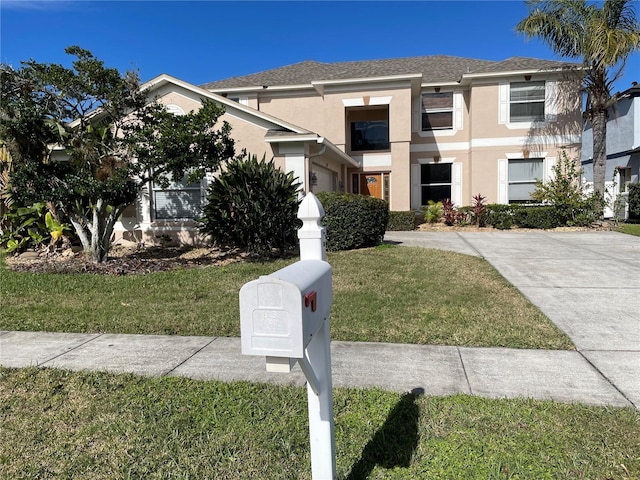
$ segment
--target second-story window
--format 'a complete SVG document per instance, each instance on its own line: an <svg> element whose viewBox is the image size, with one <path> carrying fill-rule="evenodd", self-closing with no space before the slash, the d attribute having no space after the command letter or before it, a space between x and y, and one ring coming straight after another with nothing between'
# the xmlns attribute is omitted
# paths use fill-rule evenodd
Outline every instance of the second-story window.
<svg viewBox="0 0 640 480"><path fill-rule="evenodd" d="M430 93L422 95L422 131L447 130L453 129L453 112L454 108L453 99L453 92L447 92L443 93Z"/></svg>
<svg viewBox="0 0 640 480"><path fill-rule="evenodd" d="M516 123L519 122L537 122L545 120L545 81L530 81L528 82L512 82L510 85L509 102L510 122Z"/></svg>
<svg viewBox="0 0 640 480"><path fill-rule="evenodd" d="M388 106L381 107L363 107L349 108L346 112L349 129L351 151L367 151L390 150L389 127L389 117Z"/></svg>

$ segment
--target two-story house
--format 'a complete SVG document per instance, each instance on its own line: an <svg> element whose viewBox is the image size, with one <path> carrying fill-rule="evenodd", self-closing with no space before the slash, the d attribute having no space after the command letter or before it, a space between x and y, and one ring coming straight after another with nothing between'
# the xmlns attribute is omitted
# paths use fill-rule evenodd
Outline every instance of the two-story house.
<svg viewBox="0 0 640 480"><path fill-rule="evenodd" d="M471 204L473 195L483 194L490 204L527 201L537 179L547 179L561 149L576 158L581 142L580 80L573 64L527 58L511 58L500 62L445 56L428 56L382 60L332 63L307 61L250 75L212 82L198 87L163 74L145 86L176 114L197 108L202 98L212 98L227 108L223 119L230 123L237 148L275 161L280 167L297 175L304 191L343 191L375 196L387 200L392 211L418 209L429 202L449 198L459 206ZM123 230L153 233L182 232L183 240L199 207L207 183L189 186L177 181L169 190L156 189L152 184L142 197L136 210L131 208L122 223Z"/></svg>
<svg viewBox="0 0 640 480"><path fill-rule="evenodd" d="M620 93L617 101L608 111L606 142L607 152L605 175L605 185L607 193L607 205L605 209L605 217L613 217L615 204L619 194L627 191L629 183L640 183L640 85L634 82L632 87ZM593 132L590 124L587 120L584 125L582 144L581 162L583 170L583 183L588 186L593 186ZM629 212L621 209L617 214L626 218ZM621 204L622 209L626 206Z"/></svg>

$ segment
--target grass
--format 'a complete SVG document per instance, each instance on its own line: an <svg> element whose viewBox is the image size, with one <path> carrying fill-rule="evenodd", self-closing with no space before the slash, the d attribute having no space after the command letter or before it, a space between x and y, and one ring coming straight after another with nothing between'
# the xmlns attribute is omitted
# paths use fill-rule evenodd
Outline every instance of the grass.
<svg viewBox="0 0 640 480"><path fill-rule="evenodd" d="M635 224L629 223L622 223L624 224L620 224L616 227L616 231L622 233L628 234L636 236L640 236L640 223Z"/></svg>
<svg viewBox="0 0 640 480"><path fill-rule="evenodd" d="M334 272L334 302L331 315L331 337L337 340L522 348L573 349L571 341L484 260L455 253L417 248L384 246L376 248L334 253L328 256ZM220 267L186 269L142 275L111 276L16 273L0 267L0 295L2 302L0 313L0 329L42 331L165 334L218 336L239 336L238 291L244 283L281 268L291 261L280 260L266 263L238 263Z"/></svg>
<svg viewBox="0 0 640 480"><path fill-rule="evenodd" d="M0 478L167 479L310 479L310 463L305 388L242 383L201 382L182 378L150 378L102 373L74 373L60 370L31 368L14 370L0 368L0 408L2 439L0 443ZM517 479L637 479L640 475L640 412L630 408L609 408L526 400L493 400L466 396L428 397L380 391L337 388L334 397L338 479Z"/></svg>

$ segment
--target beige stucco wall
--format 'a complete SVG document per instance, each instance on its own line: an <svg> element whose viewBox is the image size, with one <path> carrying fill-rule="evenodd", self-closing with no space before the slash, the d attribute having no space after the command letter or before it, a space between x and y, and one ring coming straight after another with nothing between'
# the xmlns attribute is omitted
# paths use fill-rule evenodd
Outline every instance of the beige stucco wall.
<svg viewBox="0 0 640 480"><path fill-rule="evenodd" d="M259 108L264 112L324 136L340 149L349 154L358 161L363 162L362 171L388 172L392 171L390 190L390 201L392 210L404 210L409 208L409 147L412 136L412 105L411 86L408 81L376 85L372 84L364 86L326 86L322 95L314 90L310 91L298 92L300 96L285 95L267 90L259 93ZM347 119L347 111L353 111L355 116L367 116L366 110L372 108L380 108L388 110L390 150L386 151L364 152L350 152L349 126ZM328 167L339 173L339 180L346 191L351 191L351 179L345 167L335 164Z"/></svg>
<svg viewBox="0 0 640 480"><path fill-rule="evenodd" d="M512 81L524 81L521 77L477 81L465 87L464 94L463 130L454 133L419 134L416 128L412 138L411 155L411 164L438 158L462 163L462 205L471 205L473 196L479 193L487 197L489 204L498 202L498 161L521 157L545 157L552 161L558 158L562 149L574 157L579 151L581 114L577 82L573 80L550 76L538 78L533 76L532 80L543 80L555 83L556 95L553 118L540 124L518 125L500 121L500 85ZM425 93L431 90L423 89Z"/></svg>
<svg viewBox="0 0 640 480"><path fill-rule="evenodd" d="M510 80L523 81L520 77L477 79L467 84L444 86L441 91L454 91L461 99L461 129L451 131L421 132L421 93L435 92L435 87L413 88L408 80L382 83L325 85L318 91L312 88L286 92L266 89L249 93L246 103L262 112L322 136L360 163L360 168L348 167L338 161L334 153L322 150L322 144L297 142L278 145L265 142L265 135L269 129L280 128L268 119L229 106L220 121L227 120L231 125L237 153L243 148L261 158L264 153L285 171L288 163L292 166L292 158L307 157L298 169L307 181L315 164L336 173L339 190L352 191L351 174L356 172L387 173L390 180L390 209L395 210L411 209L412 166L424 162L442 161L456 164L460 174L460 201L462 205L471 205L473 196L480 193L491 203L499 202L499 164L511 158L535 157L558 158L563 148L571 155L577 155L581 128L580 99L575 81L566 81L554 76L535 76L531 79L554 82L558 99L569 92L572 102L556 101L553 118L541 124L529 125L508 124L501 113L501 90ZM388 151L351 152L348 112L353 112L352 118L366 117L369 108L381 108L388 112L390 147ZM199 108L200 100L197 93L179 86L167 85L156 92L163 103L178 106L186 112ZM178 233L191 242L197 241L181 229Z"/></svg>

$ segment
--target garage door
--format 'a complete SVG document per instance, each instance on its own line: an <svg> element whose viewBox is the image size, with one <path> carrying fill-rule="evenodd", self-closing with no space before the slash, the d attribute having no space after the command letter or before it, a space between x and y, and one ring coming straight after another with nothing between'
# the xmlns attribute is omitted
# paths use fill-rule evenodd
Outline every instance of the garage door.
<svg viewBox="0 0 640 480"><path fill-rule="evenodd" d="M335 180L336 176L335 172L320 166L313 164L312 167L311 191L315 193L325 191L336 191L335 183L336 184Z"/></svg>

